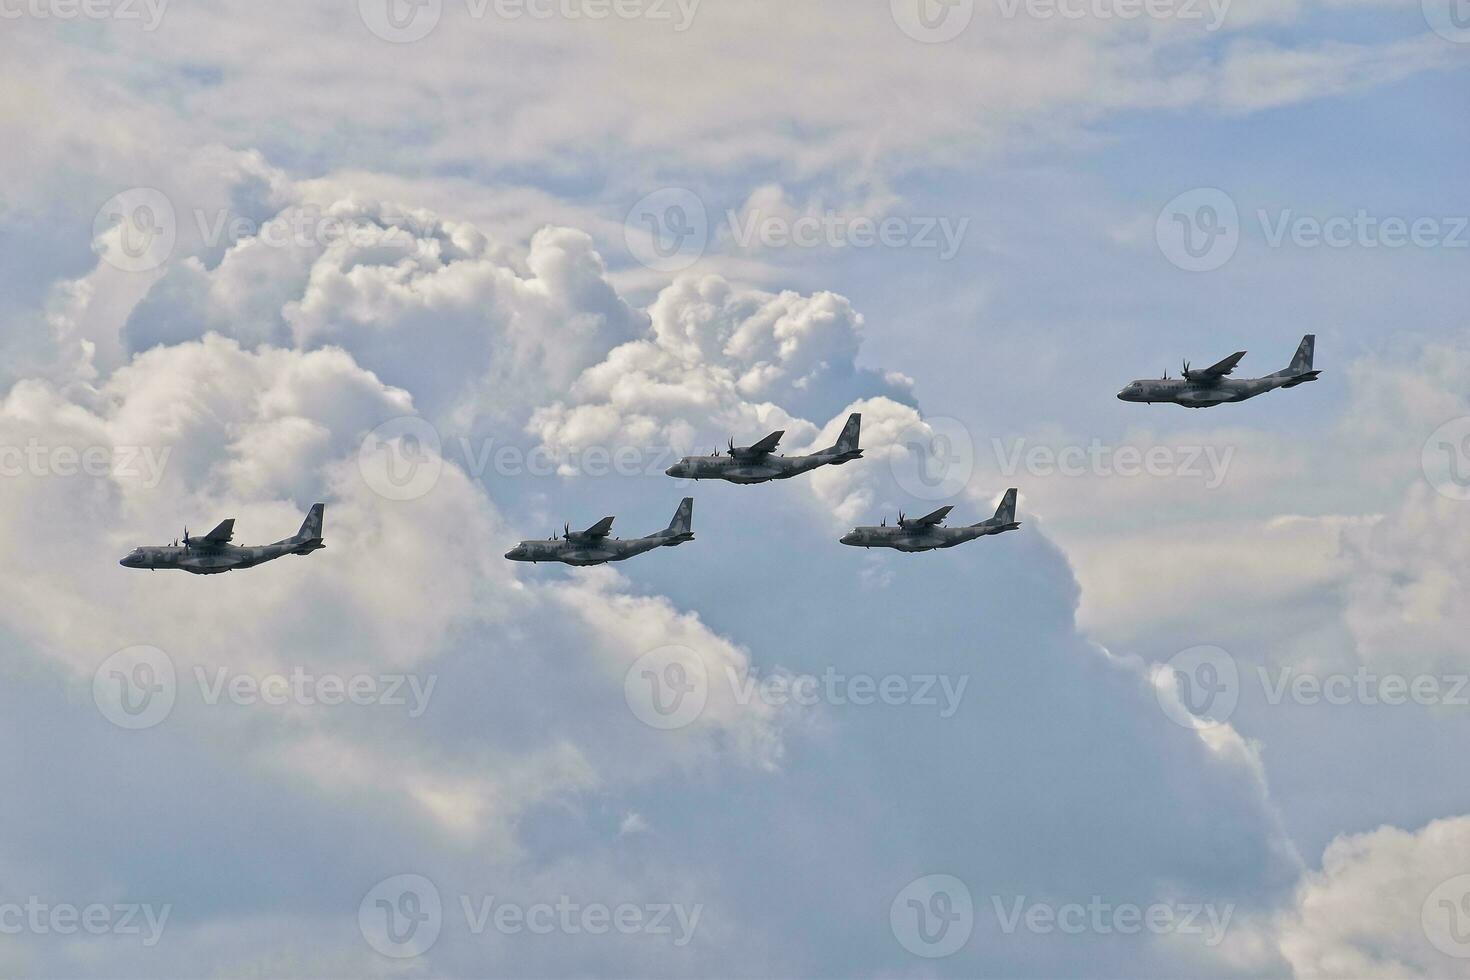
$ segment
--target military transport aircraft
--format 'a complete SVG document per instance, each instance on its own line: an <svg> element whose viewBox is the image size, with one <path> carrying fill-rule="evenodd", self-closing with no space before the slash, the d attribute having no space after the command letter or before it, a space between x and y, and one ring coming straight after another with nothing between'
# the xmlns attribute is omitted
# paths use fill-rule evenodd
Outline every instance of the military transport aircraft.
<svg viewBox="0 0 1470 980"><path fill-rule="evenodd" d="M878 526L857 527L839 540L844 545L867 547L883 547L911 553L952 547L981 537L1018 529L1021 524L1015 520L1017 490L1013 488L1007 490L993 518L970 526L947 528L940 526L953 508L948 505L924 517L911 520L900 513L897 524L890 526L885 521Z"/></svg>
<svg viewBox="0 0 1470 980"><path fill-rule="evenodd" d="M548 539L523 541L503 556L509 560L535 563L547 561L576 566L590 566L625 560L661 547L673 547L695 539L691 530L693 498L686 497L682 501L668 528L645 537L628 539L609 538L614 517L606 517L585 531L574 532L564 523L564 536L559 538L555 535Z"/></svg>
<svg viewBox="0 0 1470 980"><path fill-rule="evenodd" d="M194 574L215 574L253 567L289 554L306 555L325 548L322 538L324 505L318 502L311 509L298 533L293 537L268 545L249 547L232 546L234 519L226 520L204 537L191 537L186 527L182 541L168 546L138 548L119 562L123 567L155 570L162 569L179 569Z"/></svg>
<svg viewBox="0 0 1470 980"><path fill-rule="evenodd" d="M1185 361L1182 379L1171 379L1166 372L1162 379L1134 381L1119 392L1116 398L1129 402L1153 403L1157 402L1172 403L1191 408L1205 408L1228 402L1240 402L1279 388L1289 389L1317 379L1322 372L1313 369L1315 334L1304 337L1289 367L1258 379L1228 379L1246 352L1236 352L1213 366L1202 370L1191 370L1189 363Z"/></svg>
<svg viewBox="0 0 1470 980"><path fill-rule="evenodd" d="M752 484L790 478L825 465L840 465L863 457L859 446L861 413L852 413L847 421L835 446L812 454L788 457L773 455L785 430L775 431L750 447L735 447L732 438L729 443L729 454L724 456L717 451L710 456L691 456L683 458L666 470L666 475L694 480L719 479L738 484Z"/></svg>

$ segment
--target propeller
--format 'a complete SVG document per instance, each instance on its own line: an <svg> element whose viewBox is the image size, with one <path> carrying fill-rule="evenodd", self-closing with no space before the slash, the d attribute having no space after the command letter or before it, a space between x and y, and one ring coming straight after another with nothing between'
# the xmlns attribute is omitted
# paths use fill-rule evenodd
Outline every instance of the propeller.
<svg viewBox="0 0 1470 980"><path fill-rule="evenodd" d="M898 517L898 523L901 525L905 522L905 517L904 513L900 510Z"/></svg>
<svg viewBox="0 0 1470 980"><path fill-rule="evenodd" d="M733 437L731 437L728 444L731 455L735 455L734 454L735 447L733 445Z"/></svg>
<svg viewBox="0 0 1470 980"><path fill-rule="evenodd" d="M1190 363L1187 359L1183 363L1183 375L1187 378L1190 373Z"/></svg>
<svg viewBox="0 0 1470 980"><path fill-rule="evenodd" d="M564 523L564 537L570 540L570 533L569 522Z"/></svg>
<svg viewBox="0 0 1470 980"><path fill-rule="evenodd" d="M184 548L187 549L191 547L191 543L187 525L184 530L183 543Z"/></svg>

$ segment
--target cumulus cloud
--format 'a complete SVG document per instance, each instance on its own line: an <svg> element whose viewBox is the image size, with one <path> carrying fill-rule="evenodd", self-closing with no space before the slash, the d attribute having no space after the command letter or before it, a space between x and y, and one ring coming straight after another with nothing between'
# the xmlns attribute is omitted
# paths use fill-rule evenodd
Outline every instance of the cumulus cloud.
<svg viewBox="0 0 1470 980"><path fill-rule="evenodd" d="M1388 827L1335 839L1323 855L1321 870L1309 874L1297 892L1294 906L1278 922L1280 947L1297 978L1360 977L1462 977L1470 974L1467 958L1465 896L1470 893L1470 818L1459 816L1435 821L1414 832Z"/></svg>

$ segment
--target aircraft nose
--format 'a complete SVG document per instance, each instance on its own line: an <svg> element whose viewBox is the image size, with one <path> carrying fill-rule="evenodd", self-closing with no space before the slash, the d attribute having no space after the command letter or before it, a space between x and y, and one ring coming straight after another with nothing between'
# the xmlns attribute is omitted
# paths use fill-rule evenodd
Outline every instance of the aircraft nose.
<svg viewBox="0 0 1470 980"><path fill-rule="evenodd" d="M665 470L665 475L672 477L677 477L682 475L682 464L677 463L672 465Z"/></svg>

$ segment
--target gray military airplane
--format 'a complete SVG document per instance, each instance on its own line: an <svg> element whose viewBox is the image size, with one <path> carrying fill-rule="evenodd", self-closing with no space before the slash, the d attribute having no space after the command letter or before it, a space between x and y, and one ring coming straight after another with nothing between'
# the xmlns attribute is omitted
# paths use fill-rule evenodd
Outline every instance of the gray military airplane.
<svg viewBox="0 0 1470 980"><path fill-rule="evenodd" d="M1202 370L1191 370L1189 362L1184 363L1182 379L1171 379L1166 372L1162 379L1134 381L1119 392L1117 398L1126 402L1145 403L1165 402L1192 408L1206 408L1228 402L1240 402L1279 388L1287 389L1316 380L1322 372L1313 369L1315 334L1304 337L1290 365L1284 370L1256 379L1228 379L1246 352L1236 352L1213 366Z"/></svg>
<svg viewBox="0 0 1470 980"><path fill-rule="evenodd" d="M322 538L324 505L318 502L311 509L298 533L293 537L268 545L249 547L232 546L234 519L226 520L204 537L191 537L186 527L182 541L168 546L138 548L119 562L123 567L156 570L177 569L200 575L216 574L253 567L287 555L306 555L325 548Z"/></svg>
<svg viewBox="0 0 1470 980"><path fill-rule="evenodd" d="M721 456L718 450L710 456L693 456L685 457L667 469L665 474L673 477L698 480L719 479L738 484L753 484L790 478L825 465L841 465L864 456L859 447L861 413L854 413L849 416L835 446L812 454L788 457L772 455L784 434L784 430L775 431L750 447L735 447L731 438L728 455Z"/></svg>
<svg viewBox="0 0 1470 980"><path fill-rule="evenodd" d="M884 521L878 526L857 527L839 540L842 544L867 548L884 547L908 553L914 553L953 547L981 537L1018 529L1021 524L1015 520L1017 490L1012 488L1007 490L993 518L970 526L947 528L941 526L953 507L946 506L924 517L911 520L900 513L897 524L890 526Z"/></svg>
<svg viewBox="0 0 1470 980"><path fill-rule="evenodd" d="M555 535L548 539L523 541L504 555L508 560L537 563L547 561L576 566L590 566L622 561L661 547L673 547L695 539L691 529L693 498L687 496L681 502L668 528L645 537L626 539L609 538L614 517L606 517L585 531L574 532L564 523L564 536L559 538Z"/></svg>

